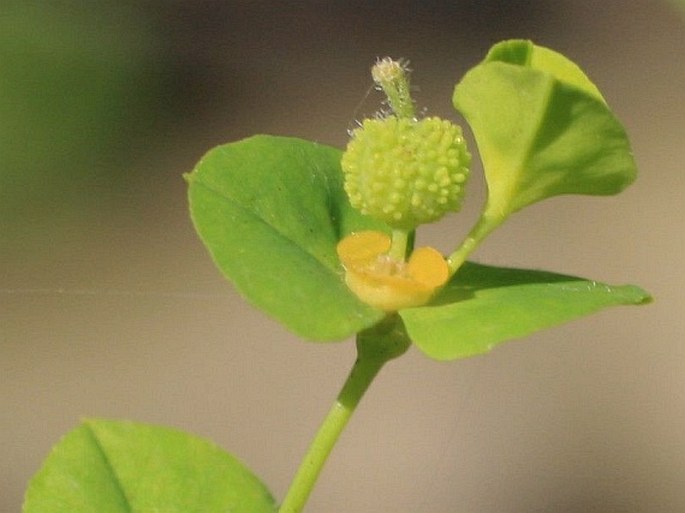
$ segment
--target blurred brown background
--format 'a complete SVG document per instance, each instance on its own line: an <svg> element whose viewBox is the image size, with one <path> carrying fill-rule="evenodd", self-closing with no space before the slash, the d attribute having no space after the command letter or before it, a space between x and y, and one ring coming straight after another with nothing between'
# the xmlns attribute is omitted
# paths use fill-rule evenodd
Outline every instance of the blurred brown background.
<svg viewBox="0 0 685 513"><path fill-rule="evenodd" d="M211 438L246 462L281 499L303 452L355 357L352 343L321 345L302 342L244 303L216 271L190 226L182 177L211 146L257 133L289 134L343 147L352 121L377 109L378 96L367 96L370 66L379 55L410 59L418 102L428 113L458 119L449 102L455 82L499 39L522 36L567 54L589 73L630 132L641 175L637 183L617 198L561 197L520 212L486 242L474 258L486 263L543 268L613 283L636 282L656 295L655 305L615 309L503 346L487 356L449 363L434 363L415 350L385 368L336 448L307 507L308 512L537 513L685 512L685 383L683 233L685 102L685 18L675 2L650 0L561 1L487 0L392 2L157 1L135 2L2 2L0 21L0 512L19 512L25 485L55 442L84 416L114 417L175 426ZM474 178L465 213L425 230L422 237L447 250L474 219L483 196L482 181Z"/></svg>

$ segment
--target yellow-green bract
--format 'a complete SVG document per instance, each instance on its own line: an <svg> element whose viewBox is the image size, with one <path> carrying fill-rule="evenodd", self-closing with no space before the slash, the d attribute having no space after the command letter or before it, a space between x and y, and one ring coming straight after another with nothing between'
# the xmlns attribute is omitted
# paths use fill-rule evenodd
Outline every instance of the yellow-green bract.
<svg viewBox="0 0 685 513"><path fill-rule="evenodd" d="M634 181L637 171L628 139L623 127L608 107L597 88L573 62L560 54L527 41L513 40L500 43L492 48L483 62L469 71L455 88L453 100L455 106L465 117L474 133L484 168L488 187L488 198L484 216L499 221L526 206L549 197L565 194L609 195L618 193Z"/></svg>

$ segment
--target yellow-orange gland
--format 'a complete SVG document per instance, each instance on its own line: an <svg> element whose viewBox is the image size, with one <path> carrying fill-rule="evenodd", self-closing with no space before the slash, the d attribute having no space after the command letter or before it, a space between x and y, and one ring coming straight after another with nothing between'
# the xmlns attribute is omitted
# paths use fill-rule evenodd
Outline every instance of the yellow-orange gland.
<svg viewBox="0 0 685 513"><path fill-rule="evenodd" d="M447 282L449 275L449 269L442 255L435 249L428 247L419 248L413 251L408 262L395 260L387 254L391 246L391 239L386 233L373 231L354 232L340 241L337 247L338 255L346 272L345 279L348 286L361 300L370 305L385 311L396 311L404 308L420 306L428 302L437 289Z"/></svg>
<svg viewBox="0 0 685 513"><path fill-rule="evenodd" d="M410 231L420 224L436 221L449 211L458 211L461 207L471 159L460 127L440 118L434 117L417 120L392 116L382 119L365 119L360 128L354 130L341 162L345 178L344 186L352 206L394 228Z"/></svg>

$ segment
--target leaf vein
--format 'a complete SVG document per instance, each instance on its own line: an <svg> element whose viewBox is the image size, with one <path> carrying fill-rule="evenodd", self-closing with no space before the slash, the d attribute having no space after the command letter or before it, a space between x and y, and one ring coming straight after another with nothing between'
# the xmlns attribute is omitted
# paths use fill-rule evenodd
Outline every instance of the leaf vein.
<svg viewBox="0 0 685 513"><path fill-rule="evenodd" d="M204 182L195 180L194 185L203 187L206 190L216 195L229 203L246 217L259 222L268 228L276 235L290 245L296 248L301 253L309 257L319 266L324 269L327 273L339 278L341 275L340 271L335 267L330 265L307 248L303 246L274 225L262 216L258 215L253 211L245 207L243 203L232 198Z"/></svg>
<svg viewBox="0 0 685 513"><path fill-rule="evenodd" d="M86 429L103 460L107 469L111 475L117 490L120 494L125 505L126 509L129 513L134 513L134 510L118 475L115 470L113 465L95 432L90 424L86 422L85 425Z"/></svg>

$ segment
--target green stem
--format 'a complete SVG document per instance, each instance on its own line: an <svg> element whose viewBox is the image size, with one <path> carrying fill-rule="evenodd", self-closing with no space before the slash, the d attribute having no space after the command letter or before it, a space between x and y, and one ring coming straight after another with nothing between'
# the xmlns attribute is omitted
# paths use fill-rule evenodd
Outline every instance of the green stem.
<svg viewBox="0 0 685 513"><path fill-rule="evenodd" d="M294 478L290 488L279 510L280 513L297 513L301 512L313 488L326 460L364 393L382 366L383 362L363 360L358 358L339 396L327 414L309 448Z"/></svg>
<svg viewBox="0 0 685 513"><path fill-rule="evenodd" d="M407 248L409 237L409 232L403 231L404 230L393 229L391 239L391 247L388 253L389 256L398 261L405 261L407 254Z"/></svg>
<svg viewBox="0 0 685 513"><path fill-rule="evenodd" d="M358 355L348 377L335 402L324 419L308 450L303 459L287 493L279 509L279 513L300 513L304 506L328 457L340 435L364 394L380 370L387 361L404 353L409 345L398 325L398 320L394 317L389 317L378 325L359 334L357 342Z"/></svg>
<svg viewBox="0 0 685 513"><path fill-rule="evenodd" d="M453 275L466 260L470 253L474 251L483 239L502 223L506 218L506 216L492 216L484 213L468 234L459 248L450 255L447 260L450 271L450 275Z"/></svg>

